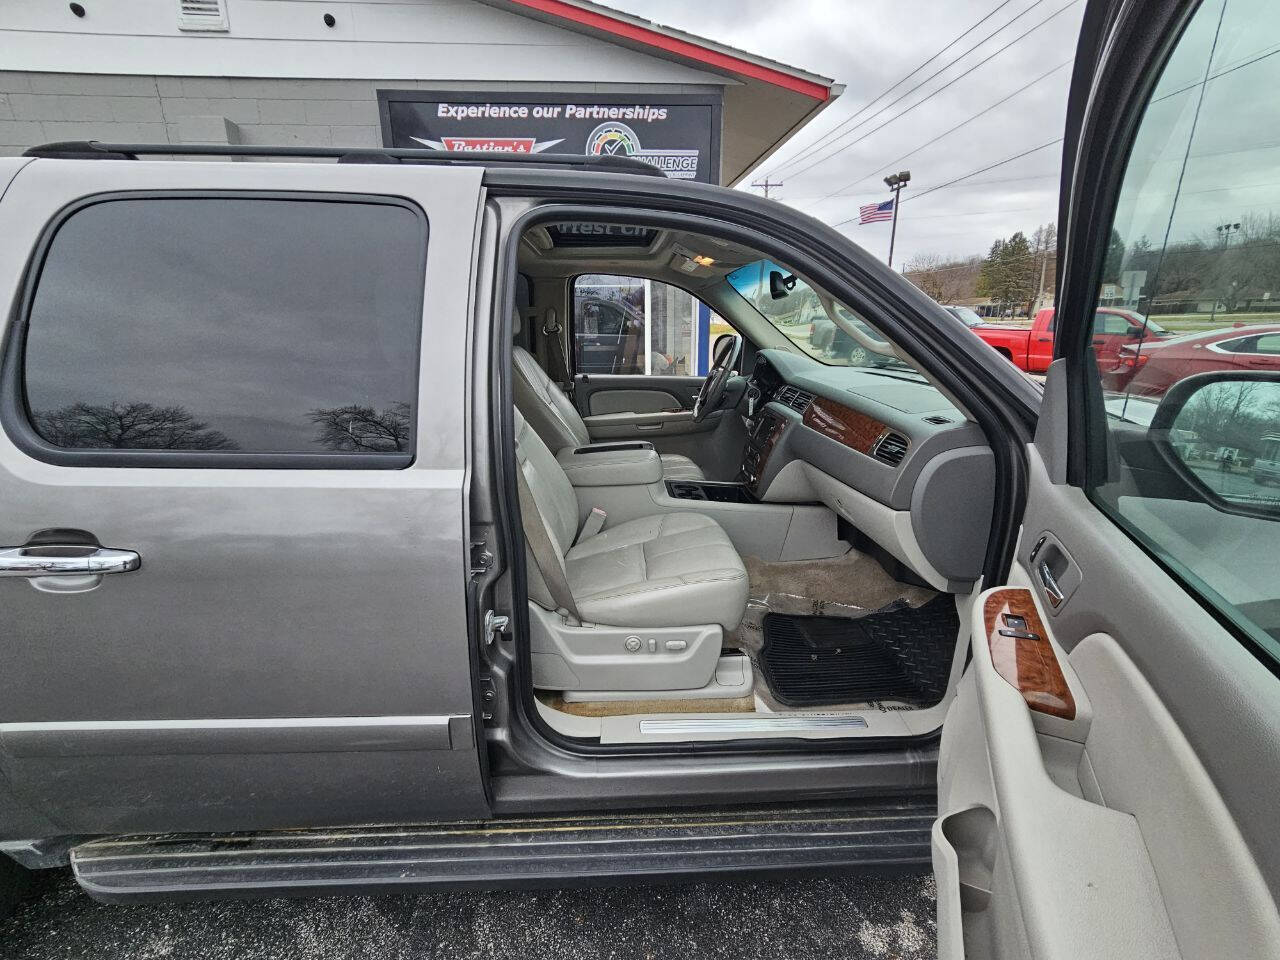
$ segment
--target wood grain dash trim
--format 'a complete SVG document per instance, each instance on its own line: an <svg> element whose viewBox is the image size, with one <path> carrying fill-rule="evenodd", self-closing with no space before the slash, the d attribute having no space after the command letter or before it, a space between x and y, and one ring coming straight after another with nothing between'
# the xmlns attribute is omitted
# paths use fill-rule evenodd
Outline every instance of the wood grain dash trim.
<svg viewBox="0 0 1280 960"><path fill-rule="evenodd" d="M869 416L823 397L815 397L805 412L803 421L806 426L854 450L870 456L876 443L889 429L885 424Z"/></svg>
<svg viewBox="0 0 1280 960"><path fill-rule="evenodd" d="M1029 709L1074 721L1076 706L1029 589L1010 588L1000 590L988 596L984 604L984 619L992 662L997 673L1021 694ZM1026 632L1036 635L1034 640L1002 636L999 631L1007 628L1004 618L1005 614L1021 617L1026 621Z"/></svg>

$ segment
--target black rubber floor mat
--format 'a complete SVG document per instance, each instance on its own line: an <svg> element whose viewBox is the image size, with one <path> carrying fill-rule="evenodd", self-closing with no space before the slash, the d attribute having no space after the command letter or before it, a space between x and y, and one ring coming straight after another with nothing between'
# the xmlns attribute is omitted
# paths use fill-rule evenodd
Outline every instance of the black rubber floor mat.
<svg viewBox="0 0 1280 960"><path fill-rule="evenodd" d="M877 612L856 619L768 613L763 619L764 644L760 657L761 668L772 695L784 705L802 707L891 699L923 707L938 704L946 690L960 623L953 596L942 594L916 609L900 601Z"/></svg>

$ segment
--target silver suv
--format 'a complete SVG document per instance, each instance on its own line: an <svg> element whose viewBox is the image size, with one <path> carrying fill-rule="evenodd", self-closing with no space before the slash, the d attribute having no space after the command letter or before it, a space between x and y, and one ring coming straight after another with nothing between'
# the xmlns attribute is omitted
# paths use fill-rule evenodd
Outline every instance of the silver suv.
<svg viewBox="0 0 1280 960"><path fill-rule="evenodd" d="M1275 437L1280 383L1270 370L1190 373L1157 399L1104 394L1089 341L1099 293L1200 236L1173 214L1204 172L1163 173L1230 142L1240 189L1274 181L1276 64L1236 50L1280 39L1276 10L1131 2L1089 4L1070 103L1054 363L1042 388L1015 371L955 317L827 226L746 193L665 179L638 161L466 156L419 151L55 143L0 162L0 280L8 298L0 392L0 848L6 876L70 863L84 889L104 900L659 877L933 864L941 956L1277 956L1280 843L1271 799L1280 780L1280 501L1243 468L1213 470L1187 452L1216 444L1266 459L1257 437ZM630 320L608 369L578 369L594 303L623 303ZM874 360L856 365L813 345L801 303ZM1238 248L1218 245L1197 259L1237 268ZM1139 313L1161 310L1166 289L1152 276ZM339 162L227 162L259 156Z"/></svg>

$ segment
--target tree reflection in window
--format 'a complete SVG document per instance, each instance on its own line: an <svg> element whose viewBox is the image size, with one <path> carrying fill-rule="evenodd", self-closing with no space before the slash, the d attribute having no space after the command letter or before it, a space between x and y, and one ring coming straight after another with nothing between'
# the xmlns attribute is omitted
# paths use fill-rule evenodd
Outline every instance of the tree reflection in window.
<svg viewBox="0 0 1280 960"><path fill-rule="evenodd" d="M372 407L353 404L341 407L314 409L309 416L319 429L316 442L330 450L346 452L398 452L411 449L411 408L408 402L395 402L381 411Z"/></svg>
<svg viewBox="0 0 1280 960"><path fill-rule="evenodd" d="M71 448L174 450L237 450L240 446L220 431L209 428L208 423L199 421L182 406L158 406L150 403L114 401L106 405L76 403L50 411L34 411L33 420L37 431L44 439L58 447Z"/></svg>

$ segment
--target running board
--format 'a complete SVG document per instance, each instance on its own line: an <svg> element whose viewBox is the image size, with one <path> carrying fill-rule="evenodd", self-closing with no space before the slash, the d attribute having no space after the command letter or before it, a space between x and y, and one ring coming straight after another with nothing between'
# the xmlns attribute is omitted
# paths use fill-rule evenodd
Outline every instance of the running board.
<svg viewBox="0 0 1280 960"><path fill-rule="evenodd" d="M72 849L71 861L78 883L93 897L104 902L258 896L306 896L327 893L392 893L414 888L525 886L570 886L612 879L696 879L718 874L835 872L869 868L916 867L930 863L930 830L936 811L932 796L889 803L826 804L802 807L760 807L699 812L527 819L427 825L208 835L141 836L95 840Z"/></svg>

